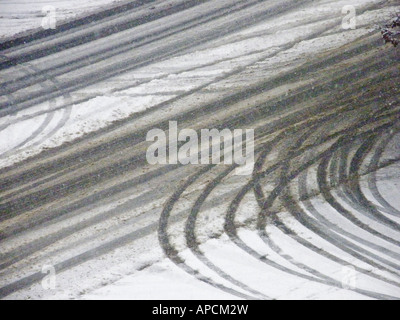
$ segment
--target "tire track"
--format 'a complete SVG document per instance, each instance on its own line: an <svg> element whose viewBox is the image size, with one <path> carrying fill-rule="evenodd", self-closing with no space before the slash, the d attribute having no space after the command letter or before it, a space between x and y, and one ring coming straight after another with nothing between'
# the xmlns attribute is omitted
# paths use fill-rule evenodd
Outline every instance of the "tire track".
<svg viewBox="0 0 400 320"><path fill-rule="evenodd" d="M127 171L145 161L144 155L139 158L135 156L124 161L116 164L114 168L109 166L105 175L103 168L93 173L83 177L78 178L73 182L68 181L58 185L53 185L47 190L51 193L53 189L57 189L59 193L65 189L63 185L69 185L69 192L74 192L70 185L76 185L75 189L79 189L87 183L96 184L109 178L113 177L115 171L119 171L123 168ZM192 117L202 117L205 112L218 110L223 108L225 104L244 100L251 97L251 92L243 96L240 94L236 94L220 101L203 107L194 114L190 113ZM303 93L300 88L299 94L293 93L293 95L280 101L271 101L275 106L276 112L284 108L295 101L309 99L311 95L317 96L321 91L314 92L310 85ZM127 147L131 148L137 140L141 142L145 140L145 136L150 128L146 128L140 132L130 137L124 137L124 142L128 142ZM264 106L256 106L248 110L244 110L245 114L237 116L235 121L241 120L244 125L248 122L247 115L254 117L254 110L258 109L261 107L265 108L270 106L266 105ZM168 121L173 120L180 122L186 121L188 115L184 114L175 119L172 118L157 124L153 126L164 130L168 130ZM29 171L22 176L10 177L9 182L14 183L20 181L24 181L25 177L32 178L32 175L40 173L35 167L34 172ZM365 69L356 71L353 76L367 75L369 70L373 70L371 66L366 65ZM40 199L39 195L43 194L42 198L48 201L52 199L42 192L30 195L31 199ZM47 174L51 173L52 168L58 170L60 166L56 163L52 163L53 166L50 169L47 165L44 170ZM216 127L223 128L233 125L234 122L231 118L226 123L220 124ZM332 86L344 79L342 77L325 84L326 88ZM24 210L21 206L13 209L13 216ZM7 190L7 179L3 179L2 189ZM12 203L5 202L0 207L5 208L9 208ZM20 198L17 203L29 203L30 201L26 199ZM104 155L105 151L103 146L96 148ZM92 149L87 153L86 158L96 152ZM60 161L65 162L65 157ZM112 150L112 152L116 152L120 150ZM273 113L268 112L265 116ZM76 163L76 158L72 161ZM214 107L217 105L218 109Z"/></svg>
<svg viewBox="0 0 400 320"><path fill-rule="evenodd" d="M384 253L389 256L395 259L399 259L400 255L395 252L373 242L367 240L356 235L341 228L336 224L331 222L320 213L318 211L314 206L310 200L316 193L310 194L307 186L308 176L308 171L306 171L298 178L298 186L301 203L302 203L307 211L313 216L315 220L320 222L322 226L328 230L331 230L338 234L342 235L376 251ZM331 177L334 177L334 169L335 157L333 157L331 164Z"/></svg>
<svg viewBox="0 0 400 320"><path fill-rule="evenodd" d="M386 147L394 138L398 134L396 133L391 134L384 138L381 144L376 150L368 169L371 173L368 178L368 186L370 191L379 204L381 204L385 211L387 213L394 216L400 216L400 211L396 209L387 202L383 197L379 191L377 184L377 180L376 173L379 166L380 160L382 157Z"/></svg>
<svg viewBox="0 0 400 320"><path fill-rule="evenodd" d="M223 291L234 295L241 298L249 299L253 299L256 297L252 296L246 295L235 290L233 290L223 285L217 283L213 280L200 274L195 270L186 264L185 263L180 256L178 250L177 252L172 244L171 244L167 230L169 222L171 211L173 210L174 204L179 198L185 190L188 187L194 182L201 176L214 167L211 165L202 170L195 174L186 181L173 195L168 201L164 207L163 211L160 218L158 232L159 238L159 242L166 256L180 268L189 274L195 277L199 280L208 284Z"/></svg>
<svg viewBox="0 0 400 320"><path fill-rule="evenodd" d="M40 77L43 73L47 76L51 76L53 77L64 74L103 60L115 57L118 55L126 53L133 49L137 49L160 40L168 36L174 35L205 23L211 22L216 19L224 17L232 13L232 5L226 6L211 13L212 17L208 15L200 15L194 20L192 19L173 27L160 29L159 33L149 32L154 39L149 40L150 35L145 35L135 39L130 39L118 45L117 48L108 49L108 48L99 50L92 53L87 53L83 56L72 56L69 61L63 61L39 72L36 74L28 76L24 76L14 81L10 89L6 86L1 89L7 93L11 93L37 83L37 77ZM243 4L243 6L238 9L233 10L234 11L242 10L254 4L245 3L245 1L241 1L236 5ZM63 46L63 50L68 49Z"/></svg>
<svg viewBox="0 0 400 320"><path fill-rule="evenodd" d="M19 149L20 149L39 136L48 126L53 119L55 114L53 112L48 112L42 124L27 138L11 149L4 153L0 155L0 159L10 156L14 152ZM53 136L59 129L65 125L69 118L73 107L68 107L64 109L64 113L62 118L54 129L38 141L31 145L31 147L40 144L45 140ZM18 66L27 74L31 74L33 72L38 72L38 69L28 64ZM56 79L50 78L51 83L56 90L58 90L58 84ZM70 103L73 100L69 94L64 94L63 98ZM12 124L12 121L8 121L4 126L0 127L0 131L4 130ZM49 103L49 111L52 109L52 105L56 105L56 101L52 99ZM12 93L7 93L6 96L10 96L9 101L15 103ZM44 83L46 82L44 81L40 84L44 89L48 88ZM1 57L7 61L10 59L2 54ZM18 115L16 114L11 117L15 117ZM49 80L47 79L41 79L43 80Z"/></svg>
<svg viewBox="0 0 400 320"><path fill-rule="evenodd" d="M70 93L93 84L109 79L114 76L143 67L157 60L163 60L181 53L186 50L199 45L239 30L246 26L252 25L274 15L285 12L288 8L293 9L297 7L289 1L284 5L280 4L251 16L251 19L247 17L240 18L242 21L231 22L229 26L220 27L216 30L193 34L190 40L178 38L173 43L169 43L163 47L149 48L147 53L143 48L140 56L130 58L130 59L123 58L123 61L115 61L110 64L104 64L101 66L91 65L91 70L84 74L78 73L79 82L70 75L67 78L64 74L63 81L63 90ZM7 106L0 104L0 116L23 109L58 96L57 93L37 91L22 98L16 101L16 105L12 106L12 110ZM310 0L304 0L299 3L306 2Z"/></svg>
<svg viewBox="0 0 400 320"><path fill-rule="evenodd" d="M63 161L56 162L54 166L41 169L40 167L36 167L28 171L23 175L13 175L8 178L3 176L1 185L3 190L9 188L9 183L17 183L20 181L24 181L29 177L32 179L40 174L47 173L55 173L51 170L57 169L67 161L76 164L77 159L82 159L85 161L88 157L88 155L101 154L104 158L104 146L92 148L80 153L74 155L70 158L64 158ZM249 98L261 90L266 90L275 88L288 80L288 74L285 75L249 90L242 92L208 105L202 107L203 112L214 110L212 111L220 110L221 106L231 104L239 99L244 99ZM117 152L121 150L116 148L112 149L110 148L120 145L126 145L127 140L136 145L138 141L143 141L143 137L147 129L146 129L111 142L109 146L111 152ZM303 68L301 68L293 73L300 74L309 70L313 67L317 67L319 66L314 64ZM168 127L163 123L158 123L156 126L164 129ZM189 114L189 113L178 118L179 121L184 121ZM334 60L330 58L325 62L330 63L338 62L336 59ZM202 112L195 112L191 115L201 116ZM30 162L35 162L38 157L33 157ZM286 101L288 103L294 99L292 98ZM299 79L301 77L296 75L295 79ZM93 138L93 136L89 134L89 138ZM155 111L160 111L157 107ZM236 71L234 74L230 74L230 76L236 74ZM242 68L239 72L243 71Z"/></svg>
<svg viewBox="0 0 400 320"><path fill-rule="evenodd" d="M350 201L345 201L357 210L357 211L362 212L368 215L372 220L378 221L395 230L399 230L399 225L393 221L387 218L376 210L375 208L368 204L368 200L363 196L360 188L358 182L357 175L364 159L363 155L365 155L373 148L375 141L379 137L375 136L369 140L364 142L357 151L354 157L351 162L349 177L346 172L346 164L347 156L344 156L343 158L340 175L342 181L352 181L351 185L347 184L344 185L344 189L345 195Z"/></svg>
<svg viewBox="0 0 400 320"><path fill-rule="evenodd" d="M323 230L329 230L330 229L321 228L306 218L304 214L301 214L302 210L295 202L288 191L284 192L280 198L284 205L295 218L306 227L316 233L330 242L334 243L336 246L340 247L346 251L342 245L341 246L342 241L338 241L327 238L326 234L330 233L325 231L321 232ZM317 252L321 254L320 249L315 247L308 242L299 237L298 236L294 237L295 232L286 227L284 223L275 216L274 215L273 222L278 227L284 232L294 238L294 239L308 248L314 249ZM258 195L259 199L265 198L263 193L259 187L258 190ZM280 170L283 172L288 172L290 168L284 167ZM266 242L270 243L268 236L263 233L263 239L265 236ZM282 181L287 181L287 177L283 176L285 177L281 177ZM369 264L373 264L374 263L368 260ZM362 258L362 256L356 255ZM328 256L332 257L331 255Z"/></svg>
<svg viewBox="0 0 400 320"><path fill-rule="evenodd" d="M157 20L164 17L199 5L199 2L192 0L194 1L186 1L173 6L156 13L154 12L149 13L140 19L136 19L127 23L118 24L111 27L105 27L96 32L89 33L84 36L76 37L66 42L61 42L56 46L52 45L43 49L35 51L27 55L23 55L0 64L0 70L4 69L42 57L46 56L50 53L53 54L65 49L72 48L76 46L89 43L100 38L107 37L111 35L134 27L142 24L144 21L149 22ZM127 6L126 5L108 10L104 11L97 15L96 14L92 15L92 19L85 18L80 20L76 20L59 27L53 31L49 30L45 30L46 35L44 39L48 38L48 33L64 33L77 27L81 27L89 24L97 20L108 19L111 15L122 14L126 15L141 6L155 2L150 0L151 1L136 1ZM15 39L10 46L6 43L1 44L3 49L12 49L22 41L18 39ZM24 46L26 44L26 40L23 41Z"/></svg>
<svg viewBox="0 0 400 320"><path fill-rule="evenodd" d="M140 1L130 1L121 5L113 6L107 10L103 10L100 12L91 14L91 15L65 23L61 25L56 29L41 30L41 31L25 36L6 41L1 43L2 48L5 50L18 46L24 45L37 40L46 40L49 36L53 36L59 33L62 33L73 28L75 28L107 18L113 15L117 15L125 12L128 10L136 9L137 7L145 4L154 2L154 0L142 0Z"/></svg>
<svg viewBox="0 0 400 320"><path fill-rule="evenodd" d="M198 245L194 235L194 226L198 211L199 202L196 203L192 210L192 213L187 222L186 229L186 236L189 247L193 247L195 251L199 251L198 250ZM203 202L210 192L215 186L215 184L218 184L227 174L233 170L230 168L219 177L210 185L206 189L207 191L197 200L201 200ZM363 293L376 298L383 298L384 296L377 295L373 293L363 292ZM232 223L227 223L226 228L228 230L232 227ZM170 247L168 251L177 252L175 249ZM321 276L329 281L333 281L331 279ZM204 261L207 266L209 265L209 261ZM203 253L197 252L197 256ZM306 270L310 273L310 268ZM174 202L175 203L177 199L175 199ZM166 241L164 239L160 241ZM313 274L317 274L314 271ZM321 277L318 273L317 275ZM338 283L335 284L338 286ZM179 262L182 263L182 261Z"/></svg>
<svg viewBox="0 0 400 320"><path fill-rule="evenodd" d="M252 183L247 185L247 188L243 189L241 195L236 197L237 201L236 199L231 205L230 210L227 216L225 229L227 233L230 237L232 241L245 251L259 259L264 262L269 263L268 259L260 255L250 248L240 240L237 236L236 228L234 224L235 214L238 207L238 203L243 199L244 195L254 187L256 187L252 185L257 183ZM333 282L329 281L322 281L317 278L305 277L301 273L299 276L303 277L306 279L313 281L321 282L325 284L329 284L334 286L338 286L338 283ZM270 167L271 170L265 171L269 173L277 168ZM307 267L306 271L310 271Z"/></svg>
<svg viewBox="0 0 400 320"><path fill-rule="evenodd" d="M222 97L202 103L178 116L169 115L160 121L157 117L151 124L134 128L139 120L149 118L172 102L163 103L154 110L143 112L136 120L132 117L99 132L87 136L70 145L60 147L23 162L17 167L1 170L0 218L1 222L0 239L8 248L0 257L1 299L22 291L43 279L44 274L31 272L25 267L16 272L11 268L28 263L40 263L53 254L59 257L55 265L57 273L64 273L158 232L158 239L166 257L188 274L216 289L243 299L259 299L274 298L271 288L256 288L241 277L212 259L198 237L200 229L211 230L211 226L204 225L200 220L205 210L217 210L224 219L222 226L231 243L247 256L257 259L270 270L274 269L292 279L300 279L338 290L343 290L343 285L334 275L290 254L284 244L268 233L267 227L272 226L303 248L335 267L352 265L368 281L389 285L382 289L368 289L361 287L349 290L367 297L378 299L396 299L397 294L389 289L399 287L397 224L365 197L359 180L398 160L380 161L385 149L386 137L398 124L398 92L394 83L398 82L399 74L394 54L378 59L383 53L372 49L379 42L375 36L368 35L341 50L315 57L306 64L258 83L245 90L237 90ZM149 128L167 129L170 119L197 130L205 125L219 129L227 128L250 127L256 130L257 163L250 181L245 179L223 198L218 199L218 192L228 184L235 165L219 171L214 165L197 169L190 175L181 165L146 169L144 138ZM215 83L247 74L249 68L294 47L296 43L289 43L276 52L244 66L172 100L176 102ZM311 201L317 195L329 200L325 202L351 225L364 229L362 236L328 220ZM83 231L112 219L120 212L129 213L129 226L108 226L101 242L95 235ZM262 254L239 236L238 229L252 230L253 221L257 225L254 232L279 261ZM240 223L236 221L241 212L246 196L253 193L260 209L250 222ZM167 202L159 211L156 207L148 213L144 224L135 225L136 213L132 208L140 208L166 198ZM314 237L310 240L278 213L285 209ZM138 196L111 209L100 206L113 203L119 195L126 195L128 191L141 192ZM294 90L271 97L264 93L288 84L296 84ZM176 190L158 190L157 186L176 174ZM318 236L328 244L346 253L346 258L319 245ZM33 238L33 243L24 243L23 239L40 230L46 230L42 238ZM309 192L307 184L316 178L318 190ZM118 136L110 135L129 125L134 127ZM69 94L70 90L59 84L52 89ZM61 229L50 229L62 222L64 226L70 221L75 223ZM200 272L193 267L192 256L201 265ZM311 39L324 33L320 30L304 38ZM180 202L190 205L190 209L180 210ZM175 239L184 240L185 253ZM116 160L110 163L111 155L121 151ZM85 213L95 208L102 208L98 213ZM102 143L84 146L93 139ZM392 228L390 234L383 233L381 228ZM214 178L204 184L205 174ZM364 222L372 217L374 225ZM87 167L94 161L96 168ZM211 34L209 39L216 39L217 35ZM303 81L312 76L313 82ZM80 216L85 223L77 223ZM371 272L368 267L380 269ZM390 242L387 248L381 244ZM74 244L80 247L74 252Z"/></svg>

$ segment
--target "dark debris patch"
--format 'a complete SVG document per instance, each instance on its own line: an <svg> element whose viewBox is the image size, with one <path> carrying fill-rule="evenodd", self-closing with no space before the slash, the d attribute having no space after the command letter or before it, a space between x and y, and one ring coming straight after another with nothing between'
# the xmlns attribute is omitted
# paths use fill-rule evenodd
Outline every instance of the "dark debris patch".
<svg viewBox="0 0 400 320"><path fill-rule="evenodd" d="M382 29L382 35L385 41L385 43L392 43L396 48L400 43L400 14L398 14L396 18Z"/></svg>

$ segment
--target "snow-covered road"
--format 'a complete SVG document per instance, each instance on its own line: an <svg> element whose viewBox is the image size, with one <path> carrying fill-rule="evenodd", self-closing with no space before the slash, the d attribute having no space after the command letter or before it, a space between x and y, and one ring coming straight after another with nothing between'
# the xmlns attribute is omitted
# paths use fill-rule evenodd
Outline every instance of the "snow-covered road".
<svg viewBox="0 0 400 320"><path fill-rule="evenodd" d="M172 0L113 3L114 10L84 13L90 23L65 22L65 27L48 34L38 31L26 33L0 46L0 298L24 298L84 298L243 298L247 299L330 298L338 299L361 298L385 299L400 298L400 261L399 144L400 139L399 106L400 50L383 45L377 26L389 20L400 8L396 1L370 0L319 1L231 0L189 1ZM170 121L178 121L179 127L200 130L204 128L254 129L256 138L256 165L251 176L234 175L235 166L149 165L146 160L146 133L153 128L167 129ZM343 29L343 21L348 13L342 9L350 5L356 9L357 29ZM56 283L54 290L47 288L45 267L54 267Z"/></svg>
<svg viewBox="0 0 400 320"><path fill-rule="evenodd" d="M82 18L96 11L102 11L107 7L111 7L122 4L123 0L87 0L83 1L75 0L2 0L0 3L0 39L7 39L17 36L28 35L34 30L39 31L47 25L43 23L43 20L53 9L55 21L59 26L73 19Z"/></svg>

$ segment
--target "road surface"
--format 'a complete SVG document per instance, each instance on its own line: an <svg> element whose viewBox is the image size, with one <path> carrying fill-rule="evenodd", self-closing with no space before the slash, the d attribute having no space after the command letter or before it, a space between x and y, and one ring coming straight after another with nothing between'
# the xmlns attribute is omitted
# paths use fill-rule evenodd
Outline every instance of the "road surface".
<svg viewBox="0 0 400 320"><path fill-rule="evenodd" d="M0 125L2 144L0 179L0 299L84 298L102 297L105 289L128 277L134 277L126 298L155 297L212 297L253 299L318 298L400 299L400 206L396 194L399 190L400 88L399 50L384 45L376 25L382 23L396 8L392 1L356 1L359 23L356 30L344 30L342 8L349 2L281 1L240 0L176 1L135 1L129 6L97 13L78 22L68 23L51 32L40 32L2 44L0 62ZM255 129L256 164L250 176L236 176L234 165L148 165L146 134L154 128L168 130L170 121L178 121L179 128L204 129ZM142 280L141 275L170 274L177 284L187 281L194 290L182 293L159 289L156 281ZM50 290L43 284L48 276L46 266L54 267L58 286Z"/></svg>

